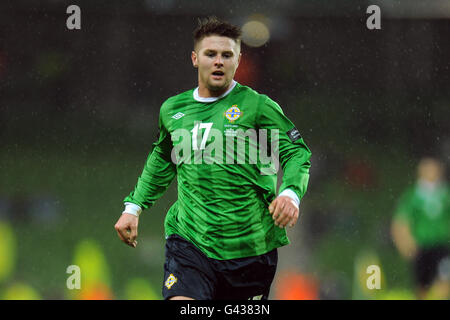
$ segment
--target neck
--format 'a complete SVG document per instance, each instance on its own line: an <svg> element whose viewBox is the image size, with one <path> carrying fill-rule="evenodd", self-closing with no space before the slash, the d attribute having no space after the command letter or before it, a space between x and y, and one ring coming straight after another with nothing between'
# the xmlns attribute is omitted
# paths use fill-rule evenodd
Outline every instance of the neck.
<svg viewBox="0 0 450 320"><path fill-rule="evenodd" d="M423 189L430 190L434 190L441 185L439 180L432 181L424 179L419 179L418 182L419 187L420 187Z"/></svg>
<svg viewBox="0 0 450 320"><path fill-rule="evenodd" d="M232 80L228 86L219 90L215 91L211 90L204 85L200 83L199 82L198 91L199 96L204 98L213 97L218 97L222 95L232 86L233 82Z"/></svg>

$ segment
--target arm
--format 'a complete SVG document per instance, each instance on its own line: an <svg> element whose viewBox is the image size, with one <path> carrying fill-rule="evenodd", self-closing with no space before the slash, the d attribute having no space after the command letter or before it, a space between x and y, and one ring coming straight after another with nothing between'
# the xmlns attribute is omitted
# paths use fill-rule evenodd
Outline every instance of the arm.
<svg viewBox="0 0 450 320"><path fill-rule="evenodd" d="M280 195L269 205L269 210L272 215L276 225L283 227L287 225L294 226L298 219L299 213L299 206L300 200L306 192L309 179L310 158L311 153L300 134L293 124L283 113L281 108L273 101L267 98L263 112L261 112L259 122L262 129L279 129L278 138L271 139L272 144L278 142L278 150L276 146L274 151L278 154L284 174L280 188Z"/></svg>
<svg viewBox="0 0 450 320"><path fill-rule="evenodd" d="M160 133L158 141L153 144L153 150L149 155L143 170L134 189L124 200L126 207L122 215L116 223L115 228L121 240L132 247L136 247L137 243L136 239L137 237L138 217L142 210L151 207L157 199L162 196L176 175L176 166L171 160L171 138L160 116L159 127Z"/></svg>
<svg viewBox="0 0 450 320"><path fill-rule="evenodd" d="M410 189L403 193L398 202L397 206L391 225L391 236L394 244L402 256L407 259L411 259L415 257L417 252L417 246L411 228L412 214L414 211L414 203L411 199L411 191Z"/></svg>
<svg viewBox="0 0 450 320"><path fill-rule="evenodd" d="M412 231L411 224L413 220L414 205L414 201L412 201L412 193L414 189L409 189L403 193L398 201L397 206L391 225L391 236L394 244L402 256L407 259L411 259L415 257L417 252L417 245Z"/></svg>
<svg viewBox="0 0 450 320"><path fill-rule="evenodd" d="M411 233L410 228L408 223L405 219L396 217L393 221L391 227L391 234L394 244L402 256L407 259L411 259L415 257L417 252L417 247L414 239Z"/></svg>
<svg viewBox="0 0 450 320"><path fill-rule="evenodd" d="M397 204L397 206L391 225L391 236L394 244L402 256L407 259L411 259L415 257L417 253L417 246L411 227L411 223L413 220L414 205L414 201L412 201L412 193L414 189L409 189L402 194Z"/></svg>

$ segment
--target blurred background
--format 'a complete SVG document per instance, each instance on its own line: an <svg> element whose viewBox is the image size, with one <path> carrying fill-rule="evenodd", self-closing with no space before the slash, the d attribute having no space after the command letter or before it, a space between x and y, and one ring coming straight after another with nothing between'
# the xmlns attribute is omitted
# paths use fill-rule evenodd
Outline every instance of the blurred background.
<svg viewBox="0 0 450 320"><path fill-rule="evenodd" d="M271 294L271 299L415 299L414 279L411 264L398 253L391 236L391 222L401 193L415 182L417 164L424 155L439 158L447 168L450 163L450 3L446 1L318 1L308 0L260 1L214 0L59 1L55 0L27 1L0 1L0 299L161 299L165 240L163 226L164 215L176 198L176 180L154 207L141 215L137 248L133 249L120 242L113 227L123 209L123 198L133 189L157 134L157 122L160 105L167 98L196 86L197 76L191 64L192 34L199 17L214 15L244 27L243 58L235 80L268 95L281 105L286 115L295 123L313 154L309 189L300 207L301 217L296 227L287 231L292 244L279 250L279 266ZM366 25L368 5L377 4L381 10L381 30L369 30ZM68 30L66 9L73 3L81 8L81 30ZM381 271L381 289L368 291L366 267L377 264ZM69 265L78 265L81 271L81 289L69 290L66 285L71 274L66 272Z"/></svg>

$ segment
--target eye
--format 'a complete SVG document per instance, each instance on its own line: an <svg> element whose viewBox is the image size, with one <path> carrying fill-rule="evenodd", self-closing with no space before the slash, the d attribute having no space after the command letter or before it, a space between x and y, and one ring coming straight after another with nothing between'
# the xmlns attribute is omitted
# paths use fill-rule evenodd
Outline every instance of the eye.
<svg viewBox="0 0 450 320"><path fill-rule="evenodd" d="M232 54L230 53L224 53L223 56L225 58L231 58L232 56Z"/></svg>

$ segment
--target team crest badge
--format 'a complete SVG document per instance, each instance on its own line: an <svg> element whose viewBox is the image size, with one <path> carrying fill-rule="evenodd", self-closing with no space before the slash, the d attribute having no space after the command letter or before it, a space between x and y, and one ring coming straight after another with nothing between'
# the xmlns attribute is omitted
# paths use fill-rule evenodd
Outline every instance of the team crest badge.
<svg viewBox="0 0 450 320"><path fill-rule="evenodd" d="M232 107L228 109L225 113L225 117L230 121L233 122L237 120L243 113L237 106L238 105L233 105Z"/></svg>
<svg viewBox="0 0 450 320"><path fill-rule="evenodd" d="M178 279L172 274L170 274L170 275L167 279L165 283L165 285L168 289L172 289L170 288L176 283Z"/></svg>

